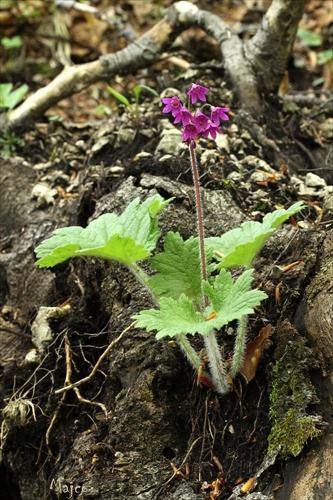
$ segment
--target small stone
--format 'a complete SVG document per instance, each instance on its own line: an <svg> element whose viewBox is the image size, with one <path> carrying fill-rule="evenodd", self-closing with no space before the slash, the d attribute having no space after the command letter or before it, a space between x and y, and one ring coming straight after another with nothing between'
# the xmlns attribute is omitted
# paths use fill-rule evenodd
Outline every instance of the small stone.
<svg viewBox="0 0 333 500"><path fill-rule="evenodd" d="M330 193L325 199L324 203L323 204L323 220L328 220L333 217L333 193Z"/></svg>
<svg viewBox="0 0 333 500"><path fill-rule="evenodd" d="M317 175L312 173L313 172L308 172L305 178L305 185L308 187L319 188L326 187L326 185L327 185L325 180Z"/></svg>
<svg viewBox="0 0 333 500"><path fill-rule="evenodd" d="M35 164L33 167L34 170L44 170L52 167L53 165L54 164L50 161L46 162L44 162Z"/></svg>
<svg viewBox="0 0 333 500"><path fill-rule="evenodd" d="M114 146L115 149L123 147L126 147L133 142L134 136L135 133L133 129L127 128L129 129L123 129L118 131L116 135L116 138Z"/></svg>
<svg viewBox="0 0 333 500"><path fill-rule="evenodd" d="M217 134L215 141L216 144L219 149L227 151L228 153L230 152L229 143L229 139L227 135L223 134Z"/></svg>
<svg viewBox="0 0 333 500"><path fill-rule="evenodd" d="M260 200L260 202L267 202L269 201L268 198L266 191L262 190L263 189L259 189L257 190L251 194L253 201ZM249 189L250 191L250 188Z"/></svg>
<svg viewBox="0 0 333 500"><path fill-rule="evenodd" d="M141 129L140 132L141 135L148 138L152 138L154 136L155 132L153 129Z"/></svg>
<svg viewBox="0 0 333 500"><path fill-rule="evenodd" d="M291 176L290 181L290 185L295 186L295 187L299 186L302 182L300 178L296 176Z"/></svg>
<svg viewBox="0 0 333 500"><path fill-rule="evenodd" d="M163 134L159 144L158 145L156 149L156 153L161 153L175 155L176 150L182 140L182 133L177 130L172 131L168 130L167 134Z"/></svg>
<svg viewBox="0 0 333 500"><path fill-rule="evenodd" d="M76 170L80 169L82 166L82 162L77 161L79 160L74 159L69 162L70 167Z"/></svg>
<svg viewBox="0 0 333 500"><path fill-rule="evenodd" d="M139 153L135 156L134 160L135 159L136 160L144 158L152 157L152 154L144 151L143 151Z"/></svg>
<svg viewBox="0 0 333 500"><path fill-rule="evenodd" d="M159 159L160 162L164 162L169 160L173 158L172 155L168 154L164 155L160 158Z"/></svg>
<svg viewBox="0 0 333 500"><path fill-rule="evenodd" d="M239 182L241 181L243 176L238 172L234 172L236 171L232 172L226 177L230 180L231 180L235 182Z"/></svg>
<svg viewBox="0 0 333 500"><path fill-rule="evenodd" d="M213 165L217 162L219 161L219 156L216 151L217 150L204 150L200 158L200 160L201 164L206 166L209 165Z"/></svg>
<svg viewBox="0 0 333 500"><path fill-rule="evenodd" d="M25 358L25 362L28 364L36 364L40 362L40 359L37 349L32 349L26 354Z"/></svg>
<svg viewBox="0 0 333 500"><path fill-rule="evenodd" d="M316 196L317 194L317 192L315 188L306 186L305 183L301 182L297 187L298 191L301 196Z"/></svg>
<svg viewBox="0 0 333 500"><path fill-rule="evenodd" d="M91 151L93 152L97 152L110 143L112 144L113 140L111 137L112 136L103 136L92 146Z"/></svg>
<svg viewBox="0 0 333 500"><path fill-rule="evenodd" d="M253 172L250 177L250 181L255 183L260 182L267 182L267 176L261 172Z"/></svg>
<svg viewBox="0 0 333 500"><path fill-rule="evenodd" d="M247 156L243 159L241 161L242 164L250 167L260 169L265 171L269 173L276 174L276 171L267 163L263 160L253 155L248 155L250 156Z"/></svg>
<svg viewBox="0 0 333 500"><path fill-rule="evenodd" d="M54 204L54 199L57 194L57 190L44 183L37 183L33 188L31 193L31 197L37 199L37 206L40 208L47 206L49 204Z"/></svg>
<svg viewBox="0 0 333 500"><path fill-rule="evenodd" d="M53 339L54 333L50 325L50 322L64 317L72 312L71 305L66 305L61 307L48 307L42 306L40 307L36 317L31 326L32 337L32 341L36 347L37 352L42 356L46 353L47 347Z"/></svg>
<svg viewBox="0 0 333 500"><path fill-rule="evenodd" d="M81 139L77 141L76 140L75 145L76 147L85 150L87 149L87 145L85 141Z"/></svg>

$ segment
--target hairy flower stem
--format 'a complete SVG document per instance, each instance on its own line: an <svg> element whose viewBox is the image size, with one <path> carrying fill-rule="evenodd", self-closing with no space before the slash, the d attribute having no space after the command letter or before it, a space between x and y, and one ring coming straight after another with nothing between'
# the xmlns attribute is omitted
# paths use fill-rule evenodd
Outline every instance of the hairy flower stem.
<svg viewBox="0 0 333 500"><path fill-rule="evenodd" d="M207 281L207 275L206 260L204 242L203 212L198 171L196 157L194 149L190 143L189 147L192 172L193 179L195 191L196 206L197 218L197 225L199 241L200 256L201 268L201 272L202 280ZM207 297L204 294L204 306L207 307L208 303Z"/></svg>
<svg viewBox="0 0 333 500"><path fill-rule="evenodd" d="M204 336L204 340L207 354L209 359L210 371L216 390L222 395L226 393L230 390L225 364L213 329L209 334ZM191 164L195 191L197 218L197 226L198 230L202 280L207 281L207 272L204 239L203 212L198 171L195 153L193 146L189 144ZM208 297L203 293L203 301L204 307L208 306Z"/></svg>
<svg viewBox="0 0 333 500"><path fill-rule="evenodd" d="M180 335L176 335L176 339L179 346L186 356L188 360L195 370L198 371L201 365L201 360L197 353L193 348L185 335L178 334ZM135 263L133 263L130 269L138 280L144 287L148 292L153 301L154 301L155 305L159 307L159 304L156 296L153 292L149 285L149 278L145 272L140 266Z"/></svg>
<svg viewBox="0 0 333 500"><path fill-rule="evenodd" d="M217 392L222 395L226 394L230 390L230 386L224 361L218 344L216 338L214 329L212 330L206 335L204 335L204 339L206 351L209 359L209 365L213 383Z"/></svg>
<svg viewBox="0 0 333 500"><path fill-rule="evenodd" d="M231 377L234 378L241 368L242 368L246 346L247 334L246 336L248 315L243 315L240 319L238 323L238 327L236 337L234 348L233 360L229 372Z"/></svg>

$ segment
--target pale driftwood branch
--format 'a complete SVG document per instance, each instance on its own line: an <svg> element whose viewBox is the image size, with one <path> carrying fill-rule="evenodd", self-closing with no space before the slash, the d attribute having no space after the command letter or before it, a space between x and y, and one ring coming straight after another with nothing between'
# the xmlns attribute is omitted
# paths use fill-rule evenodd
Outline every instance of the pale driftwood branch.
<svg viewBox="0 0 333 500"><path fill-rule="evenodd" d="M77 92L79 92L90 85L102 79L102 74L103 68L98 60L93 62L77 66L66 66L60 74L49 84L39 90L24 101L22 105L15 109L10 115L8 124L9 128L13 129L22 127L26 128L31 126L35 119L43 115L48 109L56 104L61 100L72 95Z"/></svg>
<svg viewBox="0 0 333 500"><path fill-rule="evenodd" d="M94 62L65 68L50 84L38 91L11 113L8 124L11 129L29 126L48 109L61 100L101 80L110 80L114 75L135 73L139 69L148 67L155 63L181 32L192 26L200 27L214 38L220 46L223 57L226 77L230 81L242 107L253 115L257 114L261 104L261 92L276 92L287 65L297 28L306 0L274 0L267 12L257 33L249 43L244 44L230 26L217 16L209 12L199 9L194 5L186 1L177 2L168 9L164 18L145 34L125 48L113 54L104 55Z"/></svg>

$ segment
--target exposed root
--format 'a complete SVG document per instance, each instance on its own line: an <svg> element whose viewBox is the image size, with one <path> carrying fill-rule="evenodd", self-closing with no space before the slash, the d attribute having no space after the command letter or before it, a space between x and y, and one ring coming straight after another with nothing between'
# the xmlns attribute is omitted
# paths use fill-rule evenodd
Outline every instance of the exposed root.
<svg viewBox="0 0 333 500"><path fill-rule="evenodd" d="M87 377L85 377L78 381L70 384L62 388L55 391L55 394L61 394L69 390L79 386L85 383L90 381L95 375L100 365L104 359L115 345L119 342L124 335L126 333L134 327L137 321L135 321L121 332L121 333L106 349L102 354L96 363L91 372Z"/></svg>

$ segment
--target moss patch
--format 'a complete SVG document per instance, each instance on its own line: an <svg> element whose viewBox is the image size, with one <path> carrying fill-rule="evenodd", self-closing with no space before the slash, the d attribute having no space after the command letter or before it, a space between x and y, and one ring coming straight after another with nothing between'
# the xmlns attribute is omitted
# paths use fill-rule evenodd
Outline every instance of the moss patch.
<svg viewBox="0 0 333 500"><path fill-rule="evenodd" d="M270 398L271 403L269 415L273 422L273 426L268 439L269 451L280 449L280 456L285 459L290 456L297 456L301 451L308 440L318 437L323 431L317 427L323 421L320 416L307 413L308 405L319 402L314 389L309 379L310 350L305 346L303 341L299 339L297 342L291 341L287 343L284 355L276 364L273 370L273 386Z"/></svg>

